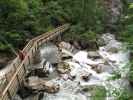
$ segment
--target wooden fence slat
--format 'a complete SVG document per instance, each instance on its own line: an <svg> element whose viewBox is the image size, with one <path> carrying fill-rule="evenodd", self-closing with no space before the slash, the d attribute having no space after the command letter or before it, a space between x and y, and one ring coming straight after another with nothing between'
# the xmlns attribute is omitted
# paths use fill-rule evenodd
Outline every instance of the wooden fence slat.
<svg viewBox="0 0 133 100"><path fill-rule="evenodd" d="M1 96L0 100L10 100L11 97L9 96L13 96L15 95L25 76L26 70L28 65L32 63L32 57L33 57L35 52L38 50L39 46L43 44L45 42L50 40L58 35L70 27L68 26L70 25L66 24L64 25L59 27L54 30L41 35L29 41L28 43L23 50L24 53L25 51L27 55L26 55L25 59L21 62L19 58L20 57L16 57L16 59L12 62L11 67L12 67L11 71L7 74L6 75L7 81L8 79L7 86L5 87L3 86L5 85L0 85L0 87L3 87L5 88L4 91L3 90L1 91L0 89L0 92L3 92L1 93L0 94L0 98Z"/></svg>

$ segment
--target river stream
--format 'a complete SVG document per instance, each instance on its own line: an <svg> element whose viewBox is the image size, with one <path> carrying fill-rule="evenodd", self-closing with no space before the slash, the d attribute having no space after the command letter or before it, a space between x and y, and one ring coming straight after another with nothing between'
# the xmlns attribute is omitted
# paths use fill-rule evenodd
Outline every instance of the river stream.
<svg viewBox="0 0 133 100"><path fill-rule="evenodd" d="M62 47L60 50L54 45L49 44L48 46L44 45L40 48L40 54L41 62L37 65L29 66L32 67L40 67L44 66L44 62L46 62L46 66L48 66L45 70L49 71L49 81L55 84L59 84L60 88L58 92L53 94L51 93L44 92L44 96L43 96L42 100L93 100L95 96L98 100L115 100L117 96L121 95L121 90L122 92L125 88L129 89L129 83L127 79L127 77L129 70L130 65L129 64L129 52L124 44L120 42L115 39L114 35L108 33L102 35L100 41L100 42L105 45L100 46L98 50L94 51L80 50L71 50L67 49L66 50L67 44L65 48ZM65 69L70 68L69 72L64 73L60 73L56 72L57 68L52 66L52 63L60 63L60 62L68 65ZM68 59L60 60L60 59L63 55L70 56L72 56ZM32 100L27 98L23 100ZM16 100L21 100L19 99L13 99Z"/></svg>
<svg viewBox="0 0 133 100"><path fill-rule="evenodd" d="M88 55L88 51L79 51L75 54L74 54L68 50L64 49L61 51L67 55L71 55L72 57L72 59L68 60L64 60L64 63L68 63L71 69L70 73L64 74L61 75L61 77L57 76L56 78L50 80L50 81L60 85L60 90L58 93L54 94L44 93L44 97L43 100L91 100L92 96L94 96L91 91L91 90L87 89L89 90L86 92L83 91L83 89L97 86L102 87L104 87L105 91L105 99L108 100L115 100L115 97L119 95L123 89L128 88L129 83L128 82L127 77L129 70L129 65L128 67L129 61L129 51L125 49L125 46L120 42L116 40L115 39L114 35L108 33L106 34L105 34L101 37L105 45L98 48L100 49L96 51L99 56L99 57L95 59L92 57L89 58ZM81 76L88 75L89 79L87 80L83 80ZM74 77L74 80L68 78L71 77L69 76ZM113 77L116 77L114 80ZM116 76L119 75L119 77Z"/></svg>

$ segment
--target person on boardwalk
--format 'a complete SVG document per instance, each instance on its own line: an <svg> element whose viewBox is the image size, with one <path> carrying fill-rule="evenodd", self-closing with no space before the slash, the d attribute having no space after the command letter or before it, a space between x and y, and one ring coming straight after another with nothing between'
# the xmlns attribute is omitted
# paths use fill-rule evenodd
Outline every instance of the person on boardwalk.
<svg viewBox="0 0 133 100"><path fill-rule="evenodd" d="M26 53L20 50L19 49L18 55L20 60L23 61L26 55Z"/></svg>

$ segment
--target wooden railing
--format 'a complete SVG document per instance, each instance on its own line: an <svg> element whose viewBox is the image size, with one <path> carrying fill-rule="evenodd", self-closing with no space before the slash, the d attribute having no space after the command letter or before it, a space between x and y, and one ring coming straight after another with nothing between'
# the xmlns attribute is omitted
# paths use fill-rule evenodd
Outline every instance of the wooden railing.
<svg viewBox="0 0 133 100"><path fill-rule="evenodd" d="M69 24L66 24L57 28L52 31L46 33L34 38L28 42L28 43L23 50L23 52L26 52L26 56L24 60L21 62L19 58L20 57L16 57L16 59L12 62L13 63L9 65L11 66L7 66L11 68L11 69L5 76L4 78L3 76L3 81L5 81L5 83L4 84L0 84L0 100L12 100L12 98L16 93L19 87L21 87L23 81L25 76L26 71L30 63L31 64L33 60L33 57L36 51L39 49L40 45L41 45L46 42L61 34L61 33L65 31L69 28ZM1 79L0 81L2 81Z"/></svg>

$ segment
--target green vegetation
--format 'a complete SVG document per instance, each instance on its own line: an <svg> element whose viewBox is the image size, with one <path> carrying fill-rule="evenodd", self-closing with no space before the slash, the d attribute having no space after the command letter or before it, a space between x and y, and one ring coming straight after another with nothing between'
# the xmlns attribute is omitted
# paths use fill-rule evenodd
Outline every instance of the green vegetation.
<svg viewBox="0 0 133 100"><path fill-rule="evenodd" d="M51 26L47 24L51 22L49 22L47 21L47 17L43 17L44 15L43 13L45 12L43 4L44 3L40 0L1 0L0 3L0 37L3 39L0 39L0 51L9 51L8 47L9 47L5 42L4 40L7 40L13 47L18 48L22 47L27 40L26 39L31 38L39 33L47 31L48 28L46 30L45 27L50 27Z"/></svg>
<svg viewBox="0 0 133 100"><path fill-rule="evenodd" d="M132 92L128 90L124 89L126 90L123 90L119 96L118 95L117 100L132 100L133 98Z"/></svg>
<svg viewBox="0 0 133 100"><path fill-rule="evenodd" d="M71 24L72 22L71 28L68 35L67 33L65 36L66 39L70 39L74 40L72 39L78 40L80 37L80 40L90 41L91 40L95 40L96 36L96 33L99 33L103 31L104 29L104 20L105 12L102 2L104 1L95 0L91 1L87 0L76 0L79 2L74 3L76 1L74 0L73 2L73 7L68 8L71 9L73 9L72 12L75 17L71 17L72 21Z"/></svg>
<svg viewBox="0 0 133 100"><path fill-rule="evenodd" d="M114 75L107 80L113 80L120 79L121 78L121 74L119 72L118 72L111 73Z"/></svg>
<svg viewBox="0 0 133 100"><path fill-rule="evenodd" d="M106 0L0 0L0 52L4 52L7 53L11 52L11 48L10 50L9 47L14 47L15 49L22 48L27 42L29 40L35 36L48 31L58 26L66 23L70 23L71 25L70 30L68 31L64 34L64 38L68 40L82 40L86 42L95 41L98 34L104 32L105 28L105 24L106 22L105 17L107 14L106 10L104 7L104 1ZM120 40L126 42L128 45L132 53L133 47L133 3L131 3L125 2L128 0L122 0L124 8L123 15L120 20L120 23L117 23L119 27L118 28L119 32L117 35ZM106 95L106 91L103 87L99 87L97 86L93 88L91 88L94 99L95 100L104 100ZM118 98L118 100L130 100L131 98L130 93L128 92L122 92L122 93ZM131 64L129 76L129 80L133 83L133 58L131 58ZM112 80L120 78L122 76L118 73L114 73L114 76L111 78Z"/></svg>
<svg viewBox="0 0 133 100"><path fill-rule="evenodd" d="M133 61L131 61L130 71L129 74L129 78L130 82L132 82L133 84Z"/></svg>
<svg viewBox="0 0 133 100"><path fill-rule="evenodd" d="M133 58L132 54L133 50L133 3L128 3L124 6L127 7L126 12L122 19L122 23L124 24L123 27L122 31L119 36L120 36L120 39L125 42L127 43L128 48L129 48L131 53L130 58L131 62L130 60L130 69L129 76L128 78L132 86L133 84ZM132 93L133 95L133 92L128 90L123 90L125 91L121 92L121 95L117 97L117 100L132 100L133 98Z"/></svg>
<svg viewBox="0 0 133 100"><path fill-rule="evenodd" d="M81 90L84 91L87 95L87 93L91 94L91 100L105 100L106 98L106 90L104 86L100 86L92 85L90 86L86 86ZM90 95L88 98L90 99Z"/></svg>
<svg viewBox="0 0 133 100"><path fill-rule="evenodd" d="M133 4L133 3L128 3L130 4L124 5L127 7L125 15L123 16L121 20L122 24L124 24L122 28L123 28L121 34L120 32L120 37L122 41L129 42L127 43L132 44L133 43L132 38L133 40L133 34L132 36L133 32L133 22L132 24L133 18L133 6L132 8Z"/></svg>
<svg viewBox="0 0 133 100"><path fill-rule="evenodd" d="M95 40L97 31L99 33L103 31L104 27L104 17L105 13L104 8L102 2L104 1L100 0L0 0L0 37L1 37L8 41L9 45L10 45L16 48L20 48L24 46L27 41L31 38L41 33L43 33L59 25L66 23L70 23L72 27L71 27L69 32L66 33L69 33L65 35L65 38L69 39L73 39L74 38L78 40L80 38L87 40ZM0 39L0 51L10 51L9 47L3 40L3 39Z"/></svg>
<svg viewBox="0 0 133 100"><path fill-rule="evenodd" d="M94 88L93 86L92 93L92 100L105 100L106 98L106 91L104 87L100 86L95 86Z"/></svg>
<svg viewBox="0 0 133 100"><path fill-rule="evenodd" d="M133 82L133 60L132 56L133 48L133 3L125 3L125 9L126 7L125 12L121 20L122 25L122 29L120 34L119 35L120 40L121 40L127 43L127 45L131 52L131 58L130 56L131 60L131 63L129 75L129 81Z"/></svg>

